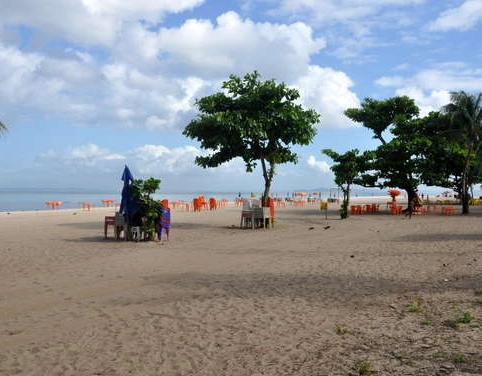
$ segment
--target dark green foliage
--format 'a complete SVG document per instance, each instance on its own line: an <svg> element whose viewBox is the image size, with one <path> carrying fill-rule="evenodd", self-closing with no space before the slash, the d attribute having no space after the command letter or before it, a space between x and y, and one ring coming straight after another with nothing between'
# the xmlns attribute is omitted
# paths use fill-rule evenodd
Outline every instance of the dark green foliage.
<svg viewBox="0 0 482 376"><path fill-rule="evenodd" d="M297 155L290 150L293 145L308 145L316 134L314 126L319 120L319 116L314 110L305 110L295 102L299 97L298 91L287 87L284 83L278 85L274 80L260 81L260 74L256 71L241 78L233 75L221 85L225 91L196 100L200 115L186 126L183 132L185 136L199 141L202 148L210 152L209 156L198 156L195 161L200 167L216 167L237 157L243 158L247 172L251 172L260 161L265 182L264 197L268 196L276 165L289 162L297 163Z"/></svg>
<svg viewBox="0 0 482 376"><path fill-rule="evenodd" d="M352 120L356 122L361 123L367 128L372 130L375 138L379 139L382 143L386 142L383 135L390 125L396 124L419 115L419 110L414 101L406 96L401 97L395 97L380 101L369 98L365 98L361 105L360 109L355 108L347 109L344 114Z"/></svg>
<svg viewBox="0 0 482 376"><path fill-rule="evenodd" d="M155 235L157 222L161 213L161 205L159 201L153 199L151 196L160 186L161 180L152 177L146 180L136 179L132 181L130 188L133 201L136 201L139 206L137 211L133 216L133 225L139 226L143 226L148 234L150 239L153 239Z"/></svg>
<svg viewBox="0 0 482 376"><path fill-rule="evenodd" d="M414 137L411 127L411 123L419 111L413 100L405 96L386 99L382 101L366 98L359 109L354 108L345 110L345 114L354 121L360 122L367 128L372 130L375 138L379 140L382 144L373 152L370 164L364 172L359 175L359 184L368 187L397 187L407 191L409 201L415 194L416 188L420 181L417 171L418 161L417 156L422 145L423 141ZM386 140L385 132L391 132L390 141Z"/></svg>
<svg viewBox="0 0 482 376"><path fill-rule="evenodd" d="M351 185L358 182L362 174L370 169L374 155L372 152L366 152L359 156L359 150L355 149L347 152L344 154L339 154L329 149L325 149L321 151L330 157L335 163L330 167L335 176L335 182L341 189L343 193L343 200L340 211L341 218L344 219L348 217L348 212L350 189Z"/></svg>
<svg viewBox="0 0 482 376"><path fill-rule="evenodd" d="M482 131L482 93L476 96L460 91L451 93L451 102L443 107L442 111L450 117L450 140L457 145L456 150L461 160L458 171L459 175L459 179L456 183L456 190L459 194L462 202L462 214L468 214L470 197L469 192L469 187L473 184L481 181Z"/></svg>

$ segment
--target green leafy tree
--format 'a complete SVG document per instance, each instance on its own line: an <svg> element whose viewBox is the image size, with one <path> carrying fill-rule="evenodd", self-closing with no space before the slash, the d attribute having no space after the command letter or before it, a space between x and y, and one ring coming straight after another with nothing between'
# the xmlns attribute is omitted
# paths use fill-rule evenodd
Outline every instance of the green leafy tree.
<svg viewBox="0 0 482 376"><path fill-rule="evenodd" d="M424 146L419 150L418 163L418 171L420 175L420 180L425 184L431 186L438 186L452 189L461 196L462 186L462 178L466 159L467 149L465 145L460 141L459 131L453 128L451 124L451 117L447 114L440 112L431 112L425 117L412 121L408 130L412 133L413 137L420 142ZM467 176L467 180L470 186L480 181L481 177L481 151L480 149L474 160L471 168Z"/></svg>
<svg viewBox="0 0 482 376"><path fill-rule="evenodd" d="M474 181L477 180L480 164L480 159L482 143L482 93L475 95L468 94L463 91L451 93L451 102L442 108L442 112L447 114L450 118L451 134L458 144L459 148L458 151L461 155L463 159L461 169L460 182L458 191L462 202L462 214L469 214L469 201L470 199L469 188Z"/></svg>
<svg viewBox="0 0 482 376"><path fill-rule="evenodd" d="M365 152L361 155L359 155L359 149L353 149L343 154L339 154L330 149L323 149L322 152L331 158L335 163L330 167L335 176L335 183L339 186L343 193L343 199L340 211L340 215L342 219L346 219L348 216L348 210L350 195L350 189L353 184L358 182L360 174L366 171L370 168L372 160L374 156L374 152Z"/></svg>
<svg viewBox="0 0 482 376"><path fill-rule="evenodd" d="M404 96L390 98L382 101L366 98L362 103L360 108L350 108L345 111L345 115L354 121L373 131L373 138L378 139L381 144L374 152L374 157L366 173L360 175L360 184L367 187L396 187L406 190L409 202L415 196L417 187L421 181L418 172L419 159L415 157L420 153L423 141L413 136L409 129L411 122L420 111L412 99Z"/></svg>
<svg viewBox="0 0 482 376"><path fill-rule="evenodd" d="M134 179L130 186L132 200L136 202L138 206L137 212L133 214L132 224L136 226L143 226L148 235L148 239L154 239L156 231L156 227L161 211L161 203L151 197L160 186L161 180L157 179L151 177L151 178L145 180L139 179Z"/></svg>
<svg viewBox="0 0 482 376"><path fill-rule="evenodd" d="M259 73L256 71L241 78L233 75L221 85L224 91L196 100L200 114L185 127L183 134L200 142L202 148L209 151L209 155L196 157L195 162L204 168L218 166L237 157L243 158L247 172L252 172L259 161L261 165L264 182L263 202L268 196L277 165L290 162L297 163L298 157L290 148L294 145L309 145L316 134L315 124L319 122L320 116L313 109L305 110L297 101L300 96L298 90L287 87L284 83L278 84L273 80L261 81Z"/></svg>
<svg viewBox="0 0 482 376"><path fill-rule="evenodd" d="M390 126L406 120L411 119L419 114L419 109L415 104L414 100L406 96L387 98L381 101L369 98L365 98L361 104L361 108L351 108L344 111L345 115L355 122L362 123L363 126L373 131L373 138L377 139L383 144L387 143L384 135Z"/></svg>
<svg viewBox="0 0 482 376"><path fill-rule="evenodd" d="M412 171L417 172L417 179L428 186L435 186L448 187L452 185L449 177L456 168L458 162L458 158L455 152L457 144L452 141L448 133L449 125L448 117L440 112L431 112L427 116L399 123L393 130L394 136L398 139L409 143L411 157L410 158Z"/></svg>

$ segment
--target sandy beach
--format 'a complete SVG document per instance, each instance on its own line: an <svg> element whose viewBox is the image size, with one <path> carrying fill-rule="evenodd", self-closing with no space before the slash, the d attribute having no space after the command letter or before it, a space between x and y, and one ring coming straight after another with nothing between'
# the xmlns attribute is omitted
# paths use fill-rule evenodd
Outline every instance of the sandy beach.
<svg viewBox="0 0 482 376"><path fill-rule="evenodd" d="M0 375L362 375L370 369L374 375L482 375L482 207L472 207L470 216L444 216L438 213L408 218L387 213L383 197L379 213L356 215L340 221L337 204L330 204L327 216L316 205L276 207L276 223L273 229L239 229L240 209L231 204L217 211L189 212L173 210L170 240L161 242L136 242L114 241L111 228L107 241L103 236L104 215L113 215L113 208L97 208L91 211L75 210L0 213ZM375 198L353 198L360 203L371 202Z"/></svg>

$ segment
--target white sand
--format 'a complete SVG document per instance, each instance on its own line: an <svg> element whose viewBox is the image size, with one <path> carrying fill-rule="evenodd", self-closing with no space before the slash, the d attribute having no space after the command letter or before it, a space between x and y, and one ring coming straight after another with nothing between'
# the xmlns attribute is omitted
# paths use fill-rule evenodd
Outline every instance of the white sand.
<svg viewBox="0 0 482 376"><path fill-rule="evenodd" d="M232 205L216 211L196 213L173 211L171 239L162 243L117 241L103 238L103 217L114 213L113 209L97 208L90 212L78 210L0 213L0 375L348 375L361 360L366 360L377 375L436 375L442 365L454 366L453 375L482 373L482 257L481 208L472 208L472 215L450 217L434 214L406 219L388 214L386 210L339 220L337 205L331 203L327 219L317 206L277 208L275 229L239 230L239 210ZM455 329L449 325L465 312L469 312L473 319ZM375 199L353 198L359 203Z"/></svg>

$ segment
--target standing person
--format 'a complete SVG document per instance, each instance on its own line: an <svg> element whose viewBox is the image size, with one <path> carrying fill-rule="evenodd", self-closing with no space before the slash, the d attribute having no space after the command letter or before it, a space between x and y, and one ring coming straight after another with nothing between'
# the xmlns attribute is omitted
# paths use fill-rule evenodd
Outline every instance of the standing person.
<svg viewBox="0 0 482 376"><path fill-rule="evenodd" d="M410 219L412 215L414 210L415 202L415 197L408 202L408 206L404 211L405 217L407 217L407 215Z"/></svg>

